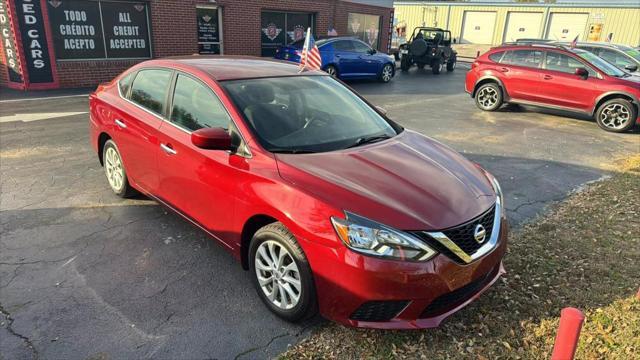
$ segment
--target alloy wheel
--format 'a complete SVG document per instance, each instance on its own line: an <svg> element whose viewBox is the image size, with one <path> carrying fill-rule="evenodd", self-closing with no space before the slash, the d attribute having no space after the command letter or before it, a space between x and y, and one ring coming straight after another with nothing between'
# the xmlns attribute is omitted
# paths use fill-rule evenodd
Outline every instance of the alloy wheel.
<svg viewBox="0 0 640 360"><path fill-rule="evenodd" d="M600 119L602 124L607 127L613 129L623 129L630 120L631 114L628 108L622 105L623 104L614 103L607 106L602 110Z"/></svg>
<svg viewBox="0 0 640 360"><path fill-rule="evenodd" d="M326 68L326 71L330 76L335 77L336 75L336 69L332 66L330 66Z"/></svg>
<svg viewBox="0 0 640 360"><path fill-rule="evenodd" d="M124 185L124 169L122 165L121 159L117 151L113 147L109 147L106 149L105 160L105 170L108 181L113 190L117 192L121 191Z"/></svg>
<svg viewBox="0 0 640 360"><path fill-rule="evenodd" d="M275 241L268 240L260 244L255 255L255 267L257 279L261 289L271 303L281 309L286 310L292 309L299 303L302 292L300 272L293 257L285 247Z"/></svg>
<svg viewBox="0 0 640 360"><path fill-rule="evenodd" d="M498 101L499 95L496 89L491 87L484 87L478 92L477 96L478 102L482 107L484 109L489 109L493 107Z"/></svg>
<svg viewBox="0 0 640 360"><path fill-rule="evenodd" d="M381 79L385 82L389 82L391 79L393 75L393 71L391 65L386 65L383 67Z"/></svg>

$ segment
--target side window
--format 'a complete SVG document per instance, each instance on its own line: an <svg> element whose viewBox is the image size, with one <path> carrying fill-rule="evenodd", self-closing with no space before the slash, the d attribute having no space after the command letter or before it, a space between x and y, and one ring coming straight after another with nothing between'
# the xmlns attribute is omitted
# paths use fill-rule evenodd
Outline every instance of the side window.
<svg viewBox="0 0 640 360"><path fill-rule="evenodd" d="M581 67L586 68L589 72L590 76L595 76L594 71L581 62L574 58L565 54L560 53L551 51L548 51L546 57L545 64L545 68L548 70L558 71L572 74L575 73L575 69Z"/></svg>
<svg viewBox="0 0 640 360"><path fill-rule="evenodd" d="M502 61L501 60L505 52L501 51L502 52L497 52L490 55L489 54L489 59L494 62L498 63Z"/></svg>
<svg viewBox="0 0 640 360"><path fill-rule="evenodd" d="M342 41L337 41L333 43L334 49L337 51L342 51L353 52L354 50L353 46L351 41L348 41L344 40Z"/></svg>
<svg viewBox="0 0 640 360"><path fill-rule="evenodd" d="M135 72L133 72L128 74L119 80L118 83L119 88L120 92L123 97L128 98L128 93L131 86L132 81L135 75Z"/></svg>
<svg viewBox="0 0 640 360"><path fill-rule="evenodd" d="M632 61L624 55L614 50L602 49L600 52L599 56L607 61L612 64L623 68L628 65L635 65Z"/></svg>
<svg viewBox="0 0 640 360"><path fill-rule="evenodd" d="M358 41L352 41L355 52L364 54L369 52L371 49L370 47L363 43Z"/></svg>
<svg viewBox="0 0 640 360"><path fill-rule="evenodd" d="M540 66L542 59L542 51L536 50L515 50L513 51L508 51L502 59L500 63L507 64L528 67L536 68Z"/></svg>
<svg viewBox="0 0 640 360"><path fill-rule="evenodd" d="M194 131L206 127L219 127L229 129L230 118L223 105L210 89L202 83L187 76L179 74L177 78L173 98L173 105L170 118L170 121L184 128Z"/></svg>
<svg viewBox="0 0 640 360"><path fill-rule="evenodd" d="M151 69L149 70L140 70L135 78L132 86L131 99L134 102L162 116L166 95L172 75L172 71L167 70Z"/></svg>

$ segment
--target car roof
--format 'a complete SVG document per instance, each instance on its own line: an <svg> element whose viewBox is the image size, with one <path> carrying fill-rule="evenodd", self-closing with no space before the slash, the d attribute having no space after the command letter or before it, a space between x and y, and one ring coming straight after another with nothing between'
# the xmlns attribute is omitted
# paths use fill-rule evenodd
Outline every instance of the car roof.
<svg viewBox="0 0 640 360"><path fill-rule="evenodd" d="M173 57L151 60L141 63L142 67L149 67L158 66L170 68L179 65L202 71L206 73L217 81L257 78L311 75L326 75L326 73L321 71L308 71L300 72L297 64L273 59L244 56L193 55L191 56Z"/></svg>
<svg viewBox="0 0 640 360"><path fill-rule="evenodd" d="M578 48L570 48L566 45L554 43L537 43L533 43L513 44L505 44L495 47L490 50L493 52L497 51L514 50L529 50L533 49L548 50L557 50L564 51L572 53L583 52L586 51Z"/></svg>

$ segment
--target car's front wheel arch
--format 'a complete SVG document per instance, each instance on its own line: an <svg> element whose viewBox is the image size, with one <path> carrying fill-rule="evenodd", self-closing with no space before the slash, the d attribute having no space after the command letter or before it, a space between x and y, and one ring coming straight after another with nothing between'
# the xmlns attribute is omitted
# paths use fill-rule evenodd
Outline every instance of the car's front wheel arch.
<svg viewBox="0 0 640 360"><path fill-rule="evenodd" d="M249 250L251 241L255 233L261 228L272 223L278 222L278 220L271 216L263 214L257 214L252 216L244 223L241 234L241 247L240 252L242 269L249 270Z"/></svg>
<svg viewBox="0 0 640 360"><path fill-rule="evenodd" d="M622 93L611 93L597 100L596 104L592 110L592 116L594 116L599 108L606 102L614 99L619 98L629 101L635 109L636 113L640 113L640 107L638 101L634 99L630 96L626 94Z"/></svg>

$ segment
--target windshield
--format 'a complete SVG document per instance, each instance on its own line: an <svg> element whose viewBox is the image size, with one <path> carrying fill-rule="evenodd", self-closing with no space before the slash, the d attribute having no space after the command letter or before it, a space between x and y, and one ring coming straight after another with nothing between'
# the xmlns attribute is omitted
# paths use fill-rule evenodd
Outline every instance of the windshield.
<svg viewBox="0 0 640 360"><path fill-rule="evenodd" d="M622 71L613 65L601 58L590 52L582 51L576 54L585 60L586 60L594 66L606 74L610 76L619 77L624 76L626 73Z"/></svg>
<svg viewBox="0 0 640 360"><path fill-rule="evenodd" d="M640 62L640 51L637 50L633 48L626 46L622 47L621 47L624 52L636 60Z"/></svg>
<svg viewBox="0 0 640 360"><path fill-rule="evenodd" d="M294 153L331 151L356 146L370 142L383 140L398 134L403 128L392 125L349 89L329 76L294 76L226 81L220 82L242 114L263 147L269 151Z"/></svg>
<svg viewBox="0 0 640 360"><path fill-rule="evenodd" d="M417 30L414 34L414 39L421 37L428 41L431 40L435 39L437 37L442 40L448 40L449 38L449 32L445 33L444 31L439 30L417 29Z"/></svg>

